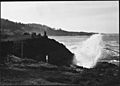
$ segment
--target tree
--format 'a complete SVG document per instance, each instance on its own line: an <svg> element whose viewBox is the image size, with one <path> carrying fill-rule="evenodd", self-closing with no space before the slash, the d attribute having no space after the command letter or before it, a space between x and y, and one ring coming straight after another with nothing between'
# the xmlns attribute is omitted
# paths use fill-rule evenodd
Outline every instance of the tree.
<svg viewBox="0 0 120 86"><path fill-rule="evenodd" d="M31 35L27 32L25 32L24 35Z"/></svg>
<svg viewBox="0 0 120 86"><path fill-rule="evenodd" d="M33 31L31 36L34 38L37 36L35 32L34 33Z"/></svg>

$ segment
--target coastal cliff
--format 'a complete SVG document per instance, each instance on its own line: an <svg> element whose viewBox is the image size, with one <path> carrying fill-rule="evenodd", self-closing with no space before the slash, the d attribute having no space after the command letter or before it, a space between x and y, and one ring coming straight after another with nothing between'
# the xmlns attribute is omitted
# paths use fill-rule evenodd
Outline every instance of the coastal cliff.
<svg viewBox="0 0 120 86"><path fill-rule="evenodd" d="M1 54L1 58L5 60L8 54L9 55L14 55L21 58L26 58L33 59L33 60L46 62L46 57L48 58L48 62L52 64L59 65L70 65L72 62L73 57L73 53L72 53L62 44L53 39L51 39L43 37L38 37L36 38L32 38L23 40L11 41L7 41L1 42L1 47L2 51Z"/></svg>

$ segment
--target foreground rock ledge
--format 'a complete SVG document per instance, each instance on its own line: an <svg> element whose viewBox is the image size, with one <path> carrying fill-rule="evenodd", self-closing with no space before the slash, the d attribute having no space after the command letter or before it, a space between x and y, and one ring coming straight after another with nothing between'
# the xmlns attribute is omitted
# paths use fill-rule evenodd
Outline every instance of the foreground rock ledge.
<svg viewBox="0 0 120 86"><path fill-rule="evenodd" d="M96 65L96 67L88 69L86 68L78 67L73 69L73 68L65 66L60 66L52 65L47 63L41 62L37 63L36 61L36 63L26 64L27 63L17 64L18 63L9 64L8 66L4 67L0 67L0 71L1 73L0 77L1 77L0 85L71 85L88 86L119 86L120 84L120 79L118 75L119 75L119 67L113 64L108 63L104 62L101 62ZM81 71L75 71L75 69L79 69Z"/></svg>

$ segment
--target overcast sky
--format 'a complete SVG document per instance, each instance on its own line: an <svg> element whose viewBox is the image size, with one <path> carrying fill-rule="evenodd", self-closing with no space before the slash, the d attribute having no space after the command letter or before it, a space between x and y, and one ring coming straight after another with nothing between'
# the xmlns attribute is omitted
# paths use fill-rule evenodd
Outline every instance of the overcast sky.
<svg viewBox="0 0 120 86"><path fill-rule="evenodd" d="M1 2L1 17L7 19L17 22L28 23L33 23L44 24L49 26L53 28L61 28L68 31L81 31L94 32L113 33L119 33L119 2L117 1L60 1L54 2L56 1L48 2L27 2L23 1L25 2Z"/></svg>

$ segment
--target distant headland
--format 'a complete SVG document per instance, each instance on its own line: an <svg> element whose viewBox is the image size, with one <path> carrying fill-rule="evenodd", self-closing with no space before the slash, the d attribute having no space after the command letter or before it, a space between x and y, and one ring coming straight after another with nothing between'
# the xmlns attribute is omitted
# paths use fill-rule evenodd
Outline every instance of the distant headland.
<svg viewBox="0 0 120 86"><path fill-rule="evenodd" d="M1 31L2 37L13 36L19 36L24 34L25 32L25 34L28 33L29 34L34 33L41 34L45 32L43 31L46 31L48 36L78 36L85 35L89 36L96 33L92 32L74 32L62 30L61 28L59 29L52 28L48 26L45 25L32 23L33 24L26 24L10 21L11 20L1 18Z"/></svg>

